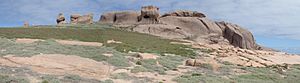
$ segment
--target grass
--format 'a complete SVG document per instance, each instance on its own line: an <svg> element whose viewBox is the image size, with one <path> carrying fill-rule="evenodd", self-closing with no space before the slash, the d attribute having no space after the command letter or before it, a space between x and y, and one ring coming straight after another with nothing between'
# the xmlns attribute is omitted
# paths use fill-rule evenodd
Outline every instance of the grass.
<svg viewBox="0 0 300 83"><path fill-rule="evenodd" d="M160 74L165 74L165 72L167 69L161 66L157 65L157 60L153 59L148 59L144 60L141 60L141 66L145 68L146 70L147 68L147 72L158 72Z"/></svg>
<svg viewBox="0 0 300 83"><path fill-rule="evenodd" d="M0 83L29 83L29 80L25 78L17 77L9 76L5 75L1 75L0 73Z"/></svg>
<svg viewBox="0 0 300 83"><path fill-rule="evenodd" d="M0 52L1 57L2 56L7 55L12 55L29 57L34 55L41 54L59 54L72 55L76 55L81 57L88 58L98 61L105 61L117 67L126 67L130 66L129 61L125 56L126 54L119 52L111 48L105 47L99 47L83 46L63 45L60 44L52 40L48 40L29 44L25 44L15 43L13 40L2 38L0 40L1 45L0 46L0 50L4 50ZM102 55L104 53L111 53L115 56L109 57Z"/></svg>
<svg viewBox="0 0 300 83"><path fill-rule="evenodd" d="M157 60L159 63L161 65L165 67L169 70L172 70L177 68L177 66L182 65L183 65L183 62L185 58L180 56L176 56L166 55L167 56L162 56Z"/></svg>
<svg viewBox="0 0 300 83"><path fill-rule="evenodd" d="M170 70L176 70L177 68L177 66L182 65L185 58L180 56L176 56L166 55L165 56L161 56L157 59L151 59L141 60L136 62L137 65L141 65L142 66L137 66L132 69L131 70L132 73L145 72L156 72L160 74L165 74L165 71ZM159 64L159 65L157 64L158 62Z"/></svg>
<svg viewBox="0 0 300 83"><path fill-rule="evenodd" d="M182 75L174 79L173 80L179 83L230 83L232 82L228 79L225 79L217 76L205 75L204 75L197 73L194 73L190 74Z"/></svg>
<svg viewBox="0 0 300 83"><path fill-rule="evenodd" d="M259 68L245 67L244 69L248 71L252 72L252 73L241 75L236 76L233 78L236 82L241 83L299 83L300 71L300 67L299 65L295 65L291 67L293 68L287 70L287 72L281 73L280 73L273 68Z"/></svg>
<svg viewBox="0 0 300 83"><path fill-rule="evenodd" d="M111 78L114 79L122 79L127 81L131 80L132 82L130 83L154 83L152 81L153 79L145 77L140 77L130 76L126 73L115 73L117 74L113 74Z"/></svg>
<svg viewBox="0 0 300 83"><path fill-rule="evenodd" d="M63 26L66 28L50 28L56 26L43 26L36 28L0 28L0 37L11 38L9 39L18 38L25 38L46 39L68 39L84 41L95 42L101 42L105 44L105 46L112 47L121 52L126 52L130 51L141 52L155 53L162 54L166 53L179 55L186 56L196 56L195 52L191 49L186 49L190 47L189 46L181 45L177 45L171 44L169 43L173 40L162 39L158 37L140 33L124 31L120 30L114 29L107 25L78 25L70 26ZM111 40L113 39L114 40L124 42L120 44L108 44L104 43L108 40Z"/></svg>
<svg viewBox="0 0 300 83"><path fill-rule="evenodd" d="M206 71L205 72L206 68L201 68L203 67L193 70L195 71L185 73L185 74L175 78L173 80L179 83L299 83L300 78L300 65L294 65L289 69L285 71L287 72L282 73L278 72L276 68L259 68L249 67L245 67L230 65L223 65L217 73ZM231 70L233 69L241 69L246 71L249 73L239 74L235 74L237 73Z"/></svg>
<svg viewBox="0 0 300 83"><path fill-rule="evenodd" d="M89 79L83 78L79 76L75 75L65 75L61 77L48 75L45 75L41 77L41 80L43 80L42 83L109 83L111 82L102 81L104 82L97 80L93 79Z"/></svg>

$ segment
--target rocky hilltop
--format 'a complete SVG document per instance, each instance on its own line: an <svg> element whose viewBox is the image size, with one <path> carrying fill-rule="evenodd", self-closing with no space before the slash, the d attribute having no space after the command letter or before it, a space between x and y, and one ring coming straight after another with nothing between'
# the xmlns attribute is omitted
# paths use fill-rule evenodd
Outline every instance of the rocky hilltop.
<svg viewBox="0 0 300 83"><path fill-rule="evenodd" d="M183 10L179 10L161 15L160 16L159 8L154 6L145 6L141 8L140 12L134 11L126 11L108 12L101 15L99 22L102 23L109 23L121 28L136 32L145 33L166 38L177 39L185 39L192 40L197 42L214 43L227 43L239 48L248 49L261 49L261 47L255 43L255 40L252 33L238 25L226 22L217 22L213 21L206 17L206 15L200 12L194 11Z"/></svg>
<svg viewBox="0 0 300 83"><path fill-rule="evenodd" d="M300 75L300 56L269 50L256 44L252 33L238 25L226 22L217 22L209 19L205 14L195 11L183 10L179 10L163 14L159 13L159 8L154 6L143 6L140 11L125 11L109 12L102 14L98 22L93 21L93 14L87 14L83 15L77 14L71 14L69 18L71 22L67 22L65 16L61 12L56 18L57 25L52 25L30 26L28 22L24 22L24 27L10 28L0 28L0 83L298 83Z"/></svg>

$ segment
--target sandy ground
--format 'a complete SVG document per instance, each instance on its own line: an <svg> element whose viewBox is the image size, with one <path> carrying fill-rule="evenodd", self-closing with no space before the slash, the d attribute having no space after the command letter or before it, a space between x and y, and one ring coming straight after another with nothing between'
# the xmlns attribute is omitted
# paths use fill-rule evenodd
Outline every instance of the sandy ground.
<svg viewBox="0 0 300 83"><path fill-rule="evenodd" d="M78 41L64 40L57 40L55 41L61 44L68 45L77 45L90 46L101 46L104 44L97 42L86 42Z"/></svg>
<svg viewBox="0 0 300 83"><path fill-rule="evenodd" d="M17 38L15 42L18 43L27 43L25 44L33 43L39 41L44 41L40 39L34 39L22 38L18 38L18 40Z"/></svg>
<svg viewBox="0 0 300 83"><path fill-rule="evenodd" d="M107 64L100 62L95 61L90 59L84 58L77 56L66 55L56 54L44 54L42 55L38 55L30 57L22 57L6 56L2 58L0 58L0 65L15 67L27 67L32 69L32 70L42 74L62 75L67 74L79 75L79 76L88 78L97 79L101 79L109 76L110 73L113 69L113 67L112 67Z"/></svg>

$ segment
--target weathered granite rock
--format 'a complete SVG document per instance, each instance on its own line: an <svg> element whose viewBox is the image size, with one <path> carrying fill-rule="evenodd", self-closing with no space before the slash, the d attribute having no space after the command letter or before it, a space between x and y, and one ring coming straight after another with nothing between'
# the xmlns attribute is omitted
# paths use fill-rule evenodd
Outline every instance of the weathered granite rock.
<svg viewBox="0 0 300 83"><path fill-rule="evenodd" d="M167 13L161 16L163 17L172 16L185 17L198 17L202 18L206 17L205 14L195 11L183 10L178 10L178 11Z"/></svg>
<svg viewBox="0 0 300 83"><path fill-rule="evenodd" d="M59 13L58 17L57 17L56 21L58 25L65 24L67 24L66 20L63 14L64 13Z"/></svg>
<svg viewBox="0 0 300 83"><path fill-rule="evenodd" d="M24 26L23 24L24 28L28 28L29 26L29 22L28 21L24 21Z"/></svg>
<svg viewBox="0 0 300 83"><path fill-rule="evenodd" d="M82 16L79 14L72 14L70 18L71 20L71 24L93 24L93 14L83 15Z"/></svg>
<svg viewBox="0 0 300 83"><path fill-rule="evenodd" d="M154 6L143 6L141 10L141 15L140 15L138 20L139 20L140 23L147 24L152 24L159 23L159 16L160 16L159 12L159 8Z"/></svg>
<svg viewBox="0 0 300 83"><path fill-rule="evenodd" d="M104 23L109 23L124 24L135 24L139 21L138 20L139 13L138 13L134 11L124 11L122 12L112 12L106 13L102 15L101 16L99 22Z"/></svg>
<svg viewBox="0 0 300 83"><path fill-rule="evenodd" d="M212 21L206 17L203 13L201 13L194 11L181 10L169 13L166 14L160 17L159 8L152 6L145 6L141 8L141 13L133 12L116 12L106 13L101 16L100 23L110 23L118 25L125 25L129 27L118 27L121 28L130 28L127 30L145 33L166 38L174 39L175 38L192 40L198 42L214 44L218 43L227 44L231 44L236 47L247 49L261 49L255 42L254 38L251 32L236 25L228 23L222 22L218 22Z"/></svg>
<svg viewBox="0 0 300 83"><path fill-rule="evenodd" d="M217 23L219 26L223 31L223 37L227 39L233 46L239 47L245 49L257 49L259 46L256 44L253 36L252 33L245 29L240 27L240 26L234 24L223 22L217 22Z"/></svg>

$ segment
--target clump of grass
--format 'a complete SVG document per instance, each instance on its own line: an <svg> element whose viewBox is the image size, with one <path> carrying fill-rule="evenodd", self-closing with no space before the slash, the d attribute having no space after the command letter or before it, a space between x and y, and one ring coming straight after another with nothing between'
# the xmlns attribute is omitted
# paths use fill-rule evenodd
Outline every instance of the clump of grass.
<svg viewBox="0 0 300 83"><path fill-rule="evenodd" d="M68 75L68 74L61 77L59 76L47 75L43 75L41 78L42 81L43 79L42 83L80 83L78 82L83 83L102 83L101 81L93 79L88 79L81 77L77 75Z"/></svg>
<svg viewBox="0 0 300 83"><path fill-rule="evenodd" d="M113 79L118 79L131 80L132 82L133 83L154 83L152 81L153 79L145 77L140 77L130 76L126 73L117 73L115 74L114 74L110 77Z"/></svg>
<svg viewBox="0 0 300 83"><path fill-rule="evenodd" d="M17 77L9 76L5 75L1 75L0 73L0 83L29 83L29 80L25 78Z"/></svg>
<svg viewBox="0 0 300 83"><path fill-rule="evenodd" d="M205 75L198 73L193 73L191 74L186 74L178 77L174 79L173 80L179 83L231 83L233 82L228 79L226 79L216 76L211 75L207 75L203 74Z"/></svg>
<svg viewBox="0 0 300 83"><path fill-rule="evenodd" d="M42 76L41 79L44 81L42 82L55 83L60 83L61 81L57 78L54 76L48 75L44 75L46 76Z"/></svg>
<svg viewBox="0 0 300 83"><path fill-rule="evenodd" d="M142 66L137 66L131 70L132 73L145 72L158 72L160 74L165 74L165 71L170 70L176 69L178 65L182 65L184 63L182 63L184 59L184 57L173 55L175 56L167 55L165 56L161 56L160 58L156 59L149 59L137 61L136 64L141 65Z"/></svg>
<svg viewBox="0 0 300 83"><path fill-rule="evenodd" d="M157 65L157 60L153 59L145 59L147 60L142 60L141 63L142 66L147 69L148 72L158 72L160 74L165 74L165 72L167 69L161 66Z"/></svg>
<svg viewBox="0 0 300 83"><path fill-rule="evenodd" d="M158 60L159 64L165 67L170 70L175 69L178 67L176 66L183 65L183 62L185 58L180 56L175 56L167 55L165 56L161 56Z"/></svg>
<svg viewBox="0 0 300 83"><path fill-rule="evenodd" d="M131 68L131 73L145 72L150 72L148 69L142 66L138 66L134 67L132 70Z"/></svg>
<svg viewBox="0 0 300 83"><path fill-rule="evenodd" d="M118 73L114 74L110 77L113 79L120 79L129 80L133 79L133 77L128 75L127 73Z"/></svg>
<svg viewBox="0 0 300 83"><path fill-rule="evenodd" d="M106 80L100 83L115 83L111 80L110 79Z"/></svg>

